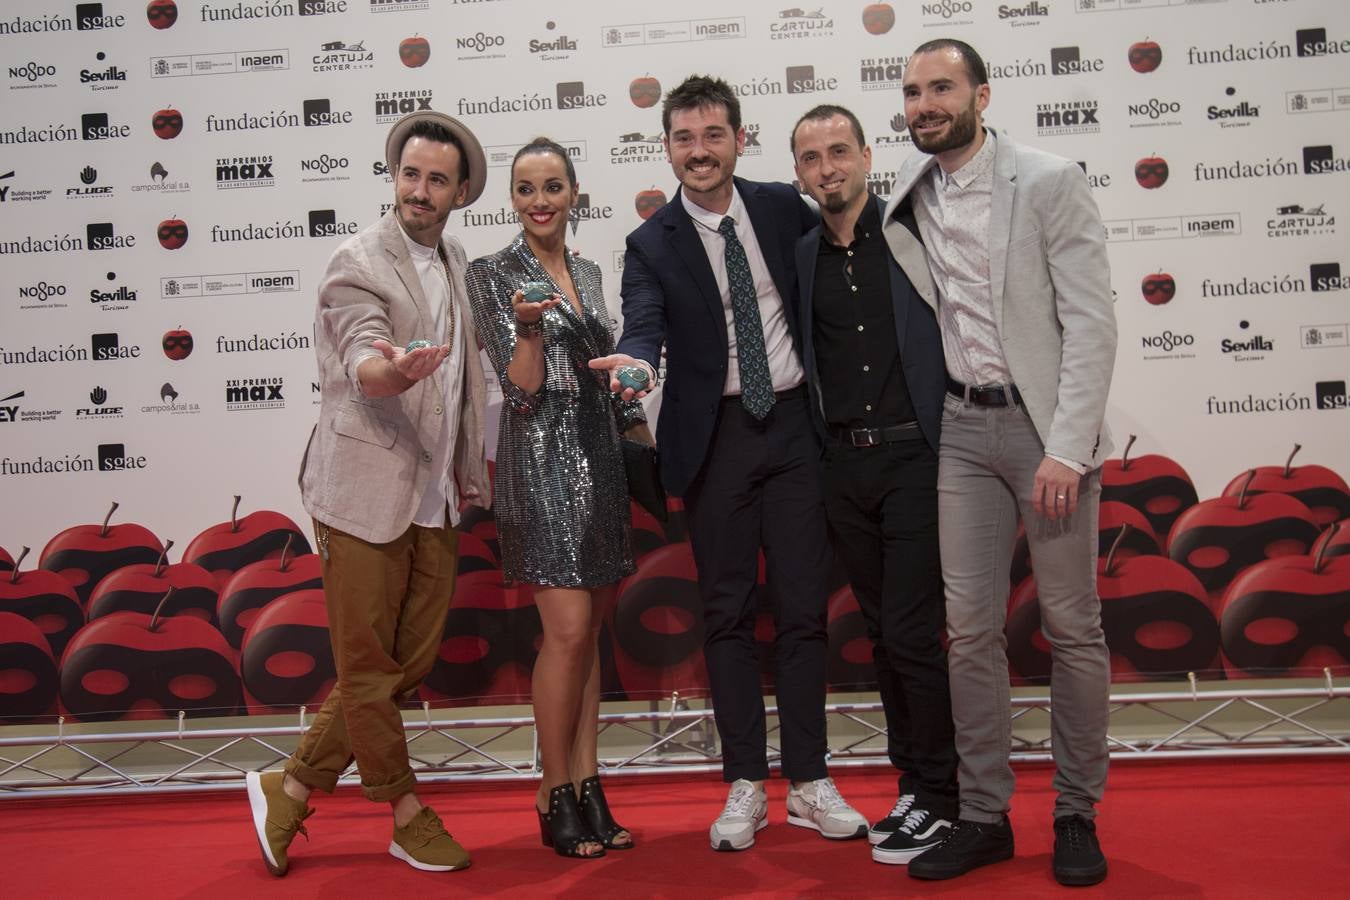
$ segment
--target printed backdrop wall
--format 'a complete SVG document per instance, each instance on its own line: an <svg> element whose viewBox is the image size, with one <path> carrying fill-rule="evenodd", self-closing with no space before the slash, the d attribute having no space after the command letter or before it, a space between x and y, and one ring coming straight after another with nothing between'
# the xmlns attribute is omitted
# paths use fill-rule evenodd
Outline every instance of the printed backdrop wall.
<svg viewBox="0 0 1350 900"><path fill-rule="evenodd" d="M437 108L468 121L488 149L492 168L485 196L448 223L473 257L502 247L515 233L506 168L516 147L543 133L569 148L582 184L570 242L601 265L616 320L623 239L675 189L660 143L660 95L694 70L724 76L741 96L748 141L738 172L754 179L791 180L788 134L798 115L817 102L840 102L859 113L873 148L872 187L887 195L909 146L899 84L908 52L924 39L955 35L983 50L993 79L989 123L1083 165L1106 223L1121 340L1107 420L1130 450L1106 469L1101 594L1118 678L1345 672L1350 655L1350 535L1319 533L1349 515L1350 268L1341 216L1350 210L1350 8L1337 0L904 0L892 2L555 4L526 0L107 0L91 3L18 0L0 12L3 106L0 131L0 569L0 658L0 715L11 720L281 709L322 697L332 679L321 587L294 478L319 402L311 333L316 283L334 246L388 209L393 189L381 155L387 124L412 109ZM607 695L641 697L703 686L693 568L676 500L669 526L636 514L642 561L611 612L603 651ZM540 623L526 592L501 584L491 514L466 519L462 578L438 667L421 690L437 703L522 699ZM1049 668L1035 613L1035 582L1023 555L1014 567L1008 638L1014 678L1043 680ZM832 687L865 686L869 656L853 599L840 576L831 603ZM1133 528L1105 561L1123 523Z"/></svg>

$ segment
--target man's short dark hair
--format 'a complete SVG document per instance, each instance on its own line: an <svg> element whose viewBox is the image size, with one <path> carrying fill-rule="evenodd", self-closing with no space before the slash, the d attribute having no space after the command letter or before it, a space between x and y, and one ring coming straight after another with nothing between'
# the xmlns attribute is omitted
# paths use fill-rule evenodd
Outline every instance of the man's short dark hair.
<svg viewBox="0 0 1350 900"><path fill-rule="evenodd" d="M407 139L414 137L421 137L434 142L451 144L458 150L459 160L458 184L462 184L469 179L468 160L463 144L451 131L441 124L434 121L423 120L414 122L408 132ZM400 161L404 147L400 145L398 157ZM397 173L389 173L397 179Z"/></svg>
<svg viewBox="0 0 1350 900"><path fill-rule="evenodd" d="M964 62L972 87L988 84L989 79L984 61L976 50L966 42L956 39L940 38L925 42L916 48L911 55L916 55L948 49L956 50Z"/></svg>
<svg viewBox="0 0 1350 900"><path fill-rule="evenodd" d="M847 108L832 104L821 104L809 110L798 119L790 134L790 149L795 160L795 138L797 130L804 121L824 121L837 116L841 116L848 120L850 124L860 150L866 146L866 142L861 124L855 114Z"/></svg>
<svg viewBox="0 0 1350 900"><path fill-rule="evenodd" d="M663 131L668 135L670 131L672 114L677 111L723 106L726 110L728 121L733 131L738 131L742 125L739 100L729 85L722 79L704 75L692 75L668 92L662 104Z"/></svg>

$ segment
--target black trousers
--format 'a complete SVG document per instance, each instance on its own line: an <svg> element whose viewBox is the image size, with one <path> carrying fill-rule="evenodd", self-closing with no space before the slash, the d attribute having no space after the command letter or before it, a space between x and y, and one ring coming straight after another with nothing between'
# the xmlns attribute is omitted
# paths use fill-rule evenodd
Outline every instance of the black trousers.
<svg viewBox="0 0 1350 900"><path fill-rule="evenodd" d="M873 645L873 658L888 731L888 752L892 762L901 772L900 793L915 793L921 803L943 817L955 819L958 811L957 764L946 658L939 636L946 623L937 526L937 455L916 431L913 438L870 447L856 448L832 439L827 444L823 467L824 493L831 539L849 577Z"/></svg>
<svg viewBox="0 0 1350 900"><path fill-rule="evenodd" d="M826 607L830 559L820 488L818 444L811 426L805 389L784 393L762 423L745 413L738 397L723 399L707 460L683 498L703 605L705 636L704 650L716 721L722 744L724 781L767 779L765 715L754 628L760 549L764 553L767 583L775 602L775 674L784 776L796 782L826 777L826 728L824 711L827 655Z"/></svg>

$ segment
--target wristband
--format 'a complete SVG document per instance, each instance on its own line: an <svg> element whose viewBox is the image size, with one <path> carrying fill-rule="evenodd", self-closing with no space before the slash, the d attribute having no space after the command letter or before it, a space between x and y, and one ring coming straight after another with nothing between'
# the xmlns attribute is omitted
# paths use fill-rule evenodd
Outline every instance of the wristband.
<svg viewBox="0 0 1350 900"><path fill-rule="evenodd" d="M518 337L523 338L540 337L543 333L543 324L542 319L531 322L525 322L517 320L515 324L515 332Z"/></svg>

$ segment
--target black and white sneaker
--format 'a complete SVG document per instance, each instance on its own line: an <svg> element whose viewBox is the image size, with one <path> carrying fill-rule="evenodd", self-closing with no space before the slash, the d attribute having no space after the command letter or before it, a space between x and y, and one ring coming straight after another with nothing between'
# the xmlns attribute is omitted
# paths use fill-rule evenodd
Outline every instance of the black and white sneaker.
<svg viewBox="0 0 1350 900"><path fill-rule="evenodd" d="M897 831L903 823L905 817L913 806L916 800L916 795L912 793L905 793L900 795L889 813L870 827L868 835L869 843L874 846L881 843Z"/></svg>
<svg viewBox="0 0 1350 900"><path fill-rule="evenodd" d="M905 814L899 828L881 842L872 847L872 857L875 862L894 865L905 865L916 857L944 841L952 827L951 822L922 807L911 806Z"/></svg>

